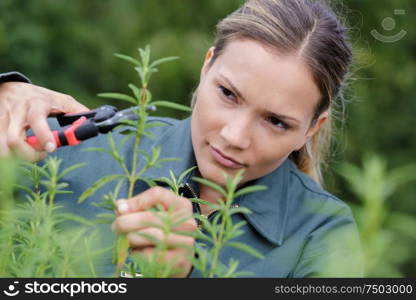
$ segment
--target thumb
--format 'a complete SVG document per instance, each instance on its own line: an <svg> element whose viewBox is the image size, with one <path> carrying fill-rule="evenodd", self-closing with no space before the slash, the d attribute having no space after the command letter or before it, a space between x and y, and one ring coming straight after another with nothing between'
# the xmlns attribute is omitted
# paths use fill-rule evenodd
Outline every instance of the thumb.
<svg viewBox="0 0 416 300"><path fill-rule="evenodd" d="M79 113L89 111L89 108L74 99L73 97L66 95L61 94L59 98L55 100L51 106L50 110L50 114L69 113Z"/></svg>

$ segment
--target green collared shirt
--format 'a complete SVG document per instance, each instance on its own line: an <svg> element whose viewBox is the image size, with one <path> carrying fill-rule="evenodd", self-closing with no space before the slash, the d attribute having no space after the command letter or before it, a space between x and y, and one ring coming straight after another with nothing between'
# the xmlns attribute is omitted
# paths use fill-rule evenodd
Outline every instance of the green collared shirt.
<svg viewBox="0 0 416 300"><path fill-rule="evenodd" d="M234 200L234 205L248 208L252 213L247 215L237 214L233 216L234 223L245 219L246 225L242 228L244 232L237 240L254 248L263 255L265 259L259 259L238 249L229 247L223 249L219 259L227 265L231 258L239 261L238 271L250 272L252 277L363 277L363 269L359 234L350 209L346 204L324 190L310 178L298 170L293 162L287 160L275 170L267 175L256 180L251 183L268 186L266 190L244 195ZM77 200L81 193L101 177L112 174L123 173L122 169L108 154L100 152L82 152L87 147L103 147L108 148L106 135L102 135L96 138L82 142L79 146L59 148L56 155L64 160L62 169L76 163L87 162L87 166L67 175L63 180L69 183L69 188L75 193L59 195L57 203L62 204L70 211L91 219L105 211L91 204L101 200L103 195L109 192L115 185L110 184L98 190L94 196L79 205ZM171 169L177 177L185 170L196 165L191 139L190 119L178 120L167 118L150 118L149 122L164 122L166 126L152 128L154 139L143 138L140 145L142 150L149 152L156 147L161 147L160 157L171 158L180 158L180 160L165 162L162 167L149 169L144 176L154 179L169 175ZM100 263L103 268L99 270L103 276L112 276L114 268L109 257L105 257ZM120 154L125 157L127 163L132 161L133 141L129 140L119 150ZM102 225L102 231L108 239L106 243L114 243L114 236L108 225ZM135 188L135 193L139 193L149 187L143 182L139 182ZM120 145L124 135L113 133L116 145ZM197 189L197 185L191 180L194 173L188 175L185 181ZM127 188L123 187L120 193L120 198L127 196ZM190 276L199 278L200 274L195 268ZM138 171L144 164L144 160L139 160Z"/></svg>

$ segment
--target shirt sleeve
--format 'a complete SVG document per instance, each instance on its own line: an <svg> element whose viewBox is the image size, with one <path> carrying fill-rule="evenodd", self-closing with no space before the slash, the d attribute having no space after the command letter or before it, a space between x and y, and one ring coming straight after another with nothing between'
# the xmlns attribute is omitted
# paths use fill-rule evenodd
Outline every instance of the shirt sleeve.
<svg viewBox="0 0 416 300"><path fill-rule="evenodd" d="M293 273L293 277L363 277L364 273L363 266L364 262L359 233L350 209L346 204L342 204L336 211L327 207L331 212L322 224L310 233L309 237L305 244L302 254Z"/></svg>
<svg viewBox="0 0 416 300"><path fill-rule="evenodd" d="M31 83L31 82L27 77L22 74L18 72L9 72L5 73L0 73L0 83L7 82L20 82Z"/></svg>

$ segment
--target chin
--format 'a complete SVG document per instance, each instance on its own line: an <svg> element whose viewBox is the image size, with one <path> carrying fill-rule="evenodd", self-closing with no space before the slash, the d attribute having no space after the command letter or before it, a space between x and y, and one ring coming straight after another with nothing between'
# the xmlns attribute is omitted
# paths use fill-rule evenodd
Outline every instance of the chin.
<svg viewBox="0 0 416 300"><path fill-rule="evenodd" d="M207 163L201 170L200 168L201 175L202 177L215 183L223 187L227 186L226 185L226 181L224 177L224 173L231 177L235 176L239 170L231 170L223 169L220 167L214 164Z"/></svg>

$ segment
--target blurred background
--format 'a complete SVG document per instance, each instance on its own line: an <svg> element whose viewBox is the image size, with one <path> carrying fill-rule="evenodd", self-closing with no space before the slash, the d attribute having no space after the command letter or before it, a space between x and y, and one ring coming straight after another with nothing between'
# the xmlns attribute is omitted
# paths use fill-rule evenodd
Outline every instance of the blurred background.
<svg viewBox="0 0 416 300"><path fill-rule="evenodd" d="M416 84L416 0L377 1L346 0L336 2L337 10L346 18L355 52L355 64L346 97L349 101L344 126L339 126L334 155L326 175L325 185L328 190L351 205L360 229L366 260L366 276L387 277L416 276L416 133ZM98 98L96 93L109 92L129 93L128 82L140 84L137 74L129 64L113 56L114 52L138 57L137 49L148 44L152 46L152 58L179 55L180 59L160 66L158 73L153 76L150 87L155 99L189 104L192 92L198 82L199 74L205 53L212 43L215 24L241 4L242 0L170 0L131 0L109 1L40 0L36 1L14 0L0 0L0 72L16 70L25 74L36 84L71 95L91 108L107 103L122 107L126 104ZM184 118L183 114L174 115L172 110L160 110L157 115Z"/></svg>

